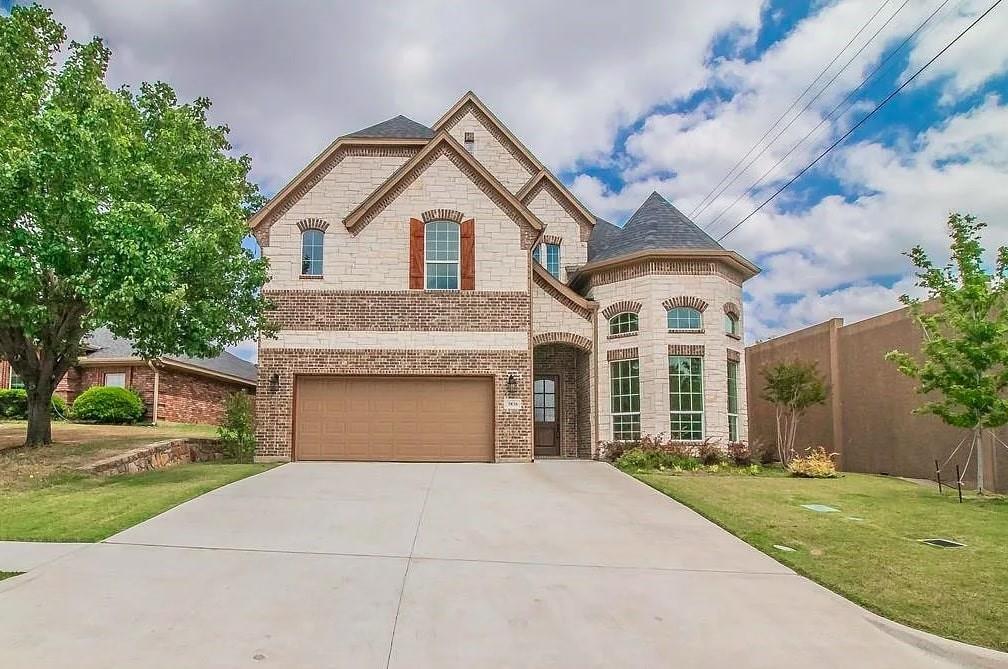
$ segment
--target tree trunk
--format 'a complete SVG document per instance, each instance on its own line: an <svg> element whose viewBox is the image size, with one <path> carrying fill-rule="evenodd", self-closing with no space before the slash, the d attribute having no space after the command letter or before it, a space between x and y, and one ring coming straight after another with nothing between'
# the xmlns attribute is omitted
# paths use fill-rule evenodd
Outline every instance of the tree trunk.
<svg viewBox="0 0 1008 669"><path fill-rule="evenodd" d="M25 446L37 446L51 444L52 440L51 427L51 407L53 388L50 384L42 382L36 386L27 390L27 408L28 422Z"/></svg>
<svg viewBox="0 0 1008 669"><path fill-rule="evenodd" d="M977 455L977 491L978 495L984 495L984 469L985 465L984 461L983 429L983 425L978 425L974 432L974 443Z"/></svg>

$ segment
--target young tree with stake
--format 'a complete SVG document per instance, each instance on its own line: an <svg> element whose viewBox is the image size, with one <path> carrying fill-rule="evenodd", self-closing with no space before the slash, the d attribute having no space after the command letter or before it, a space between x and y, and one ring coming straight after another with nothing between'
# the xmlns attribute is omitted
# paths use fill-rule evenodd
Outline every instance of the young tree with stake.
<svg viewBox="0 0 1008 669"><path fill-rule="evenodd" d="M971 449L977 452L977 490L983 494L985 466L982 439L984 432L1008 423L1008 265L1008 247L999 247L991 274L984 269L980 232L985 225L972 216L953 213L948 218L951 258L945 267L936 267L919 245L906 254L917 269L917 283L934 302L934 309L925 309L921 301L904 295L899 299L908 306L923 332L922 360L918 361L911 353L895 350L885 355L904 374L920 381L918 392L924 394L935 393L937 397L917 408L914 412L934 414L950 425L973 431Z"/></svg>
<svg viewBox="0 0 1008 669"><path fill-rule="evenodd" d="M101 326L133 341L139 354L147 358L168 355L213 356L227 346L252 337L264 326L265 301L259 291L267 277L267 264L242 248L248 214L262 203L256 186L249 182L250 158L229 156L228 128L207 125L208 99L181 105L170 87L162 83L141 85L139 92L109 89L104 80L111 54L98 37L85 44L67 43L66 31L45 8L15 6L9 16L0 16L0 214L0 352L24 381L28 397L27 446L51 443L50 400L53 390L78 357L82 336Z"/></svg>

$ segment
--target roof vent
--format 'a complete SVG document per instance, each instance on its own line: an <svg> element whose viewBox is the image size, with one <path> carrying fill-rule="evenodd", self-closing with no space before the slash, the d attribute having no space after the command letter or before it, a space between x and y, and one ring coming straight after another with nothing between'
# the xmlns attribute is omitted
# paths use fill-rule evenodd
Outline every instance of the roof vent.
<svg viewBox="0 0 1008 669"><path fill-rule="evenodd" d="M475 143L475 139L474 132L464 132L464 147L470 154L474 154Z"/></svg>

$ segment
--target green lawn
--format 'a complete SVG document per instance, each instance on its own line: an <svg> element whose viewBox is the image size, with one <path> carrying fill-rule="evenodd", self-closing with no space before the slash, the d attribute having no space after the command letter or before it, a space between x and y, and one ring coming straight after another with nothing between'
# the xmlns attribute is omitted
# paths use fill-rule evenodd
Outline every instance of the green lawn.
<svg viewBox="0 0 1008 669"><path fill-rule="evenodd" d="M639 479L692 508L789 567L881 615L942 636L1008 652L1008 499L996 496L979 499L972 495L961 505L953 494L939 495L935 489L892 478L851 473L836 479L798 479L771 472L762 476L643 473L635 474ZM933 548L916 540L935 537L950 538L968 545L963 548ZM840 513L817 513L798 506L815 502L838 508ZM795 548L796 552L785 552L773 547L777 544Z"/></svg>
<svg viewBox="0 0 1008 669"><path fill-rule="evenodd" d="M0 571L0 580L3 580L10 577L15 576L20 574L22 572L6 572Z"/></svg>
<svg viewBox="0 0 1008 669"><path fill-rule="evenodd" d="M266 470L271 465L249 464L199 463L145 473L107 477L90 476L74 472L63 474L59 480L48 480L45 485L23 488L18 486L0 489L0 540L83 542L98 541L156 515L183 502L226 484Z"/></svg>

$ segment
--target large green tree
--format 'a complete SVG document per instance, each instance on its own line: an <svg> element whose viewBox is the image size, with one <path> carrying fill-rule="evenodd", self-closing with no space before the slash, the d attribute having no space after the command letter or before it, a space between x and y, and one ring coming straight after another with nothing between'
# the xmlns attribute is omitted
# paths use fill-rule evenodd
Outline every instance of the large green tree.
<svg viewBox="0 0 1008 669"><path fill-rule="evenodd" d="M980 232L985 225L971 216L954 213L948 218L951 258L947 265L938 268L919 245L906 254L917 269L917 283L933 301L929 305L905 295L901 297L923 330L922 361L905 351L892 351L886 355L902 372L920 382L918 392L934 397L914 411L936 415L947 424L972 431L972 450L977 451L977 490L983 492L985 468L982 439L984 432L1008 423L1008 247L999 247L991 272L986 270Z"/></svg>
<svg viewBox="0 0 1008 669"><path fill-rule="evenodd" d="M24 380L29 403L28 446L51 442L50 397L59 381L78 358L82 337L101 325L133 341L139 354L148 358L165 355L213 356L224 347L254 336L264 324L265 303L259 290L267 278L267 264L242 248L248 214L262 203L256 186L247 179L251 163L247 156L232 157L227 128L207 124L208 99L181 104L165 83L143 84L137 93L126 88L111 91L104 81L111 53L98 37L85 44L68 42L65 29L46 8L15 7L9 16L0 16L0 208L0 354Z"/></svg>

